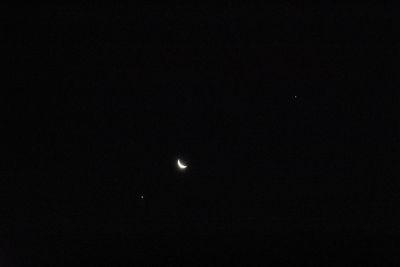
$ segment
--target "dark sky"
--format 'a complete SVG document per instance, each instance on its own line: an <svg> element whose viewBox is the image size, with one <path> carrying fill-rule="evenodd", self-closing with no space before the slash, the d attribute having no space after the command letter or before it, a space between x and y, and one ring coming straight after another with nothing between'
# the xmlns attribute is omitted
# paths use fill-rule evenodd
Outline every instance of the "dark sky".
<svg viewBox="0 0 400 267"><path fill-rule="evenodd" d="M179 6L120 6L53 5L6 9L2 11L2 24L6 30L1 39L7 66L3 120L5 165L2 169L3 226L18 237L46 233L73 235L79 233L171 233L185 231L198 233L247 231L261 233L316 231L398 231L398 167L399 137L398 52L396 9L378 5L333 5L308 7L291 5L203 7ZM189 164L186 172L179 172L175 166L178 156Z"/></svg>

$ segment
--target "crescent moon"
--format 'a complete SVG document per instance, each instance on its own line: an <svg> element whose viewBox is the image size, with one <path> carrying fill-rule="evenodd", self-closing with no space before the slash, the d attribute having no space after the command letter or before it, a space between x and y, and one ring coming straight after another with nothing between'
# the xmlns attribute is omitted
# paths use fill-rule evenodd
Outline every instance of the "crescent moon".
<svg viewBox="0 0 400 267"><path fill-rule="evenodd" d="M181 169L186 169L187 167L187 165L182 164L180 160L178 158L177 163L178 167Z"/></svg>

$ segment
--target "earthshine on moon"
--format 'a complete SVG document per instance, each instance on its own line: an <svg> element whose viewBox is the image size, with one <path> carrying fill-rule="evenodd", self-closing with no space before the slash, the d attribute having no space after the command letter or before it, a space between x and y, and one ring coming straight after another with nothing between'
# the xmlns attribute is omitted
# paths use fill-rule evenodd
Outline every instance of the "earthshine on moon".
<svg viewBox="0 0 400 267"><path fill-rule="evenodd" d="M177 164L179 168L179 169L183 170L187 168L187 165L185 165L182 163L181 163L180 159L177 160Z"/></svg>

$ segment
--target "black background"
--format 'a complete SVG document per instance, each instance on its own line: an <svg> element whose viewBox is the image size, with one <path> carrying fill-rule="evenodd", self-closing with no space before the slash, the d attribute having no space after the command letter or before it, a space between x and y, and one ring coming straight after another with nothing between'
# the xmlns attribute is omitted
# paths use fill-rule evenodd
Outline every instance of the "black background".
<svg viewBox="0 0 400 267"><path fill-rule="evenodd" d="M399 138L398 51L396 8L392 6L370 5L350 5L301 6L287 5L204 7L159 5L120 6L57 5L53 4L2 9L2 48L6 64L2 123L4 166L1 171L3 253L10 263L20 262L21 266L40 260L46 263L63 262L80 258L92 263L96 258L115 266L117 260L134 262L152 260L176 266L184 257L210 259L215 254L226 263L253 253L260 255L270 251L287 261L287 248L308 252L317 250L314 256L325 260L339 248L362 248L369 251L395 251L395 246L385 238L398 235L398 160ZM328 248L325 256L317 243L329 243L333 236L342 236L340 244ZM185 172L177 171L176 158L182 158L189 166ZM302 243L303 236L316 236L315 242ZM248 246L248 242L264 244Z"/></svg>

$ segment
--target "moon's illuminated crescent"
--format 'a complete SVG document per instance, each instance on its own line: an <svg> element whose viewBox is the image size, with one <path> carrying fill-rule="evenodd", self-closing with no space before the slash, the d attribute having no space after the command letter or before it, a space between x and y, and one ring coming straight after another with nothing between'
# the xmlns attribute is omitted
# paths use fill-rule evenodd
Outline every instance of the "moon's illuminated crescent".
<svg viewBox="0 0 400 267"><path fill-rule="evenodd" d="M178 167L181 169L185 169L188 167L186 165L182 164L180 160L178 158L177 163Z"/></svg>

